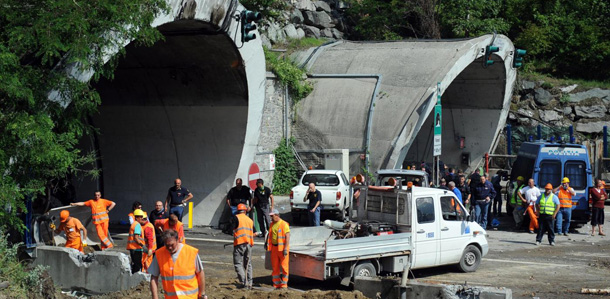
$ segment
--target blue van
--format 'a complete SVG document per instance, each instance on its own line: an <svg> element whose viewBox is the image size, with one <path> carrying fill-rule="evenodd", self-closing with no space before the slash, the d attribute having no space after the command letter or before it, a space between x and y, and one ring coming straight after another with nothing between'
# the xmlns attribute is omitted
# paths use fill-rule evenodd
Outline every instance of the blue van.
<svg viewBox="0 0 610 299"><path fill-rule="evenodd" d="M593 185L592 172L588 153L586 148L582 145L578 144L556 143L540 142L526 142L522 143L516 160L513 164L511 172L511 181L515 181L518 176L522 176L527 179L533 178L536 184L539 188L543 188L547 183L551 183L554 188L559 186L563 177L568 177L570 181L570 186L575 190L576 194L573 198L572 222L576 224L583 224L587 223L589 218L588 199L589 187Z"/></svg>

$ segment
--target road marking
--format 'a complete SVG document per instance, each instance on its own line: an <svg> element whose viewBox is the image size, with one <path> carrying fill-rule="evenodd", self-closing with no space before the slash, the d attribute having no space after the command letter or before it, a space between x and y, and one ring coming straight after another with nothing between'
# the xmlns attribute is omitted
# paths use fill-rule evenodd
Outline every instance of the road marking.
<svg viewBox="0 0 610 299"><path fill-rule="evenodd" d="M493 259L485 258L482 260L486 261L497 262L510 263L519 264L534 265L553 266L557 266L570 267L575 265L558 264L554 263L551 264L547 263L528 262L524 261L522 261L504 260L498 259Z"/></svg>
<svg viewBox="0 0 610 299"><path fill-rule="evenodd" d="M206 264L213 264L224 265L233 266L233 264L232 263L218 262L202 260L203 263Z"/></svg>

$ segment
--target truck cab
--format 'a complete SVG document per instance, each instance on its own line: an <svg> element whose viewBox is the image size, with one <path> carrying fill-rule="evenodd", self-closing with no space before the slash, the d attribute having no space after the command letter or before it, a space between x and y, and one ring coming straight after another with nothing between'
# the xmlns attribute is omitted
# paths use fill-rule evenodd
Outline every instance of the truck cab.
<svg viewBox="0 0 610 299"><path fill-rule="evenodd" d="M559 186L563 177L568 177L570 181L570 186L575 190L576 194L572 199L572 222L579 224L584 224L588 222L589 213L588 206L588 193L589 187L593 186L592 172L588 153L585 146L578 144L556 143L541 142L524 142L521 146L517 158L513 164L511 174L511 180L514 181L519 176L523 176L526 180L532 177L539 188L544 186L549 182L555 187Z"/></svg>

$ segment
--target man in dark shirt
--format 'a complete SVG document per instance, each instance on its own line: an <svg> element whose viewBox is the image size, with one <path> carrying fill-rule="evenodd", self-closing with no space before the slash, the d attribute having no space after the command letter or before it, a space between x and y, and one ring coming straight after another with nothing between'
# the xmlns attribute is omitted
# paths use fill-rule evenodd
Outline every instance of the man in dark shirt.
<svg viewBox="0 0 610 299"><path fill-rule="evenodd" d="M173 187L169 188L165 204L165 211L169 210L169 214L174 214L178 217L179 221L182 221L184 207L187 201L193 198L193 194L185 187L181 185L181 179L177 178Z"/></svg>
<svg viewBox="0 0 610 299"><path fill-rule="evenodd" d="M448 174L444 177L447 183L452 182L452 181L456 183L457 186L458 181L456 173L455 175L455 171L453 168L449 168L448 170Z"/></svg>
<svg viewBox="0 0 610 299"><path fill-rule="evenodd" d="M456 184L456 188L460 190L462 197L462 202L467 209L470 210L471 205L470 200L470 189L467 185L465 181L465 177L462 175L460 176L459 176Z"/></svg>
<svg viewBox="0 0 610 299"><path fill-rule="evenodd" d="M236 186L230 189L227 195L227 203L230 207L233 215L237 215L237 205L242 202L248 206L247 210L248 214L251 210L251 204L252 196L250 188L242 185L242 179L237 177L236 182Z"/></svg>
<svg viewBox="0 0 610 299"><path fill-rule="evenodd" d="M271 219L269 213L273 209L274 205L274 200L271 189L264 186L264 182L262 179L258 179L256 183L257 187L254 192L253 204L256 209L257 215L257 220L259 224L259 227L261 234L257 235L260 237L264 237L266 234L271 223Z"/></svg>
<svg viewBox="0 0 610 299"><path fill-rule="evenodd" d="M480 176L480 180L478 184L471 188L471 198L475 207L475 216L477 221L483 229L486 229L487 223L488 208L490 203L491 199L495 198L496 193L492 184L487 180L485 176Z"/></svg>
<svg viewBox="0 0 610 299"><path fill-rule="evenodd" d="M480 181L480 177L481 177L479 168L476 168L471 176L470 175L469 182L469 186L471 189L475 187Z"/></svg>
<svg viewBox="0 0 610 299"><path fill-rule="evenodd" d="M149 215L149 221L154 224L156 220L166 219L169 217L168 216L165 209L163 204L160 200L155 203L155 209L150 212ZM162 231L158 229L155 226L155 233L157 245L158 248L162 247L164 244L162 240L161 235Z"/></svg>
<svg viewBox="0 0 610 299"><path fill-rule="evenodd" d="M309 226L320 226L320 206L322 198L320 191L316 190L316 187L314 183L310 183L309 188L304 198L303 202L309 201L308 206Z"/></svg>

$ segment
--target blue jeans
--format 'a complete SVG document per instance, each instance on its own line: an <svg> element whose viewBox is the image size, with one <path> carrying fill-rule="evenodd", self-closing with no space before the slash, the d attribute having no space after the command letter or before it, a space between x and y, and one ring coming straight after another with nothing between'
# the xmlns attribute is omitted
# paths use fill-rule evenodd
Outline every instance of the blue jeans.
<svg viewBox="0 0 610 299"><path fill-rule="evenodd" d="M490 202L480 201L476 201L475 208L475 214L476 222L484 229L486 229L487 223L488 209Z"/></svg>
<svg viewBox="0 0 610 299"><path fill-rule="evenodd" d="M184 207L181 205L178 206L170 207L170 214L175 214L178 218L178 220L182 222Z"/></svg>
<svg viewBox="0 0 610 299"><path fill-rule="evenodd" d="M570 225L572 210L571 206L570 208L560 208L556 216L556 232L557 234L568 233Z"/></svg>
<svg viewBox="0 0 610 299"><path fill-rule="evenodd" d="M320 207L316 208L315 212L312 213L310 209L308 209L308 213L309 223L310 226L320 226Z"/></svg>

